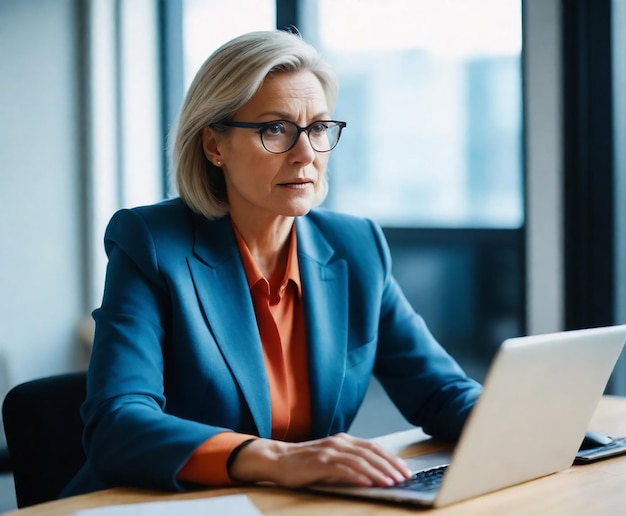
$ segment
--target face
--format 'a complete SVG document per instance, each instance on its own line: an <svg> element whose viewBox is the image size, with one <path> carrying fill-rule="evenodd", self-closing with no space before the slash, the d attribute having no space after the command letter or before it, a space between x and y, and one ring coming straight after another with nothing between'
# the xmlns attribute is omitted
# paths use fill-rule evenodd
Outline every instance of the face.
<svg viewBox="0 0 626 516"><path fill-rule="evenodd" d="M225 178L231 215L240 221L272 219L278 217L291 217L303 215L320 202L325 190L323 180L329 154L313 151L306 133L302 131L293 149L281 154L272 154L263 147L258 130L242 128L231 128L224 134L207 127L203 131L202 135L205 152L213 163L221 162ZM248 122L267 122L280 119L292 121L302 127L318 120L330 118L326 96L318 79L309 71L296 72L280 72L268 76L256 94L231 118L235 121Z"/></svg>

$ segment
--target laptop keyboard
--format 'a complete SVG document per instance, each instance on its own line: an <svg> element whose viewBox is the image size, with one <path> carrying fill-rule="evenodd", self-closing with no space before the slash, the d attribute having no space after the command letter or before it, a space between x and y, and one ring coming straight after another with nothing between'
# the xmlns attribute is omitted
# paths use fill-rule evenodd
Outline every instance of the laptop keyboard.
<svg viewBox="0 0 626 516"><path fill-rule="evenodd" d="M447 465L444 465L420 471L414 474L412 478L392 486L395 489L405 489L423 492L431 492L439 489L444 474L447 468Z"/></svg>

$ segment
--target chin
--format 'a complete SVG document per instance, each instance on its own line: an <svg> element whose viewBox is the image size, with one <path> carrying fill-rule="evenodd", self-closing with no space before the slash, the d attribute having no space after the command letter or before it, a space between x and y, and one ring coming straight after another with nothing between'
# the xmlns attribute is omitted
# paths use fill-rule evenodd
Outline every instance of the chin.
<svg viewBox="0 0 626 516"><path fill-rule="evenodd" d="M288 217L296 217L303 216L307 214L311 211L312 207L310 205L309 207L296 209L284 210L281 214Z"/></svg>
<svg viewBox="0 0 626 516"><path fill-rule="evenodd" d="M284 215L289 216L301 216L305 215L311 211L318 204L312 200L306 201L297 202L295 203L291 203L282 210L281 210Z"/></svg>

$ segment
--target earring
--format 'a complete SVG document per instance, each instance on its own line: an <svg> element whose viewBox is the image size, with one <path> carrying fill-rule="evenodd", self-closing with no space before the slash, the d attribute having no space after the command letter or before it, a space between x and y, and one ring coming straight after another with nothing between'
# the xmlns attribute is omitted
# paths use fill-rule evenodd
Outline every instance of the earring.
<svg viewBox="0 0 626 516"><path fill-rule="evenodd" d="M216 166L221 167L222 163L220 160L217 160L216 162Z"/></svg>

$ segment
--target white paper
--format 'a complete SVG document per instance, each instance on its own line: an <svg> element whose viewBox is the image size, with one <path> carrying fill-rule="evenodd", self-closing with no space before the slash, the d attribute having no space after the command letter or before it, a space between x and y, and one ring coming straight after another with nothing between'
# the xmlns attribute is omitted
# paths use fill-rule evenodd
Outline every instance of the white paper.
<svg viewBox="0 0 626 516"><path fill-rule="evenodd" d="M242 494L212 497L192 500L168 501L162 501L132 504L118 505L76 511L75 516L199 516L222 515L253 516L262 516L261 512L257 509L247 496Z"/></svg>

